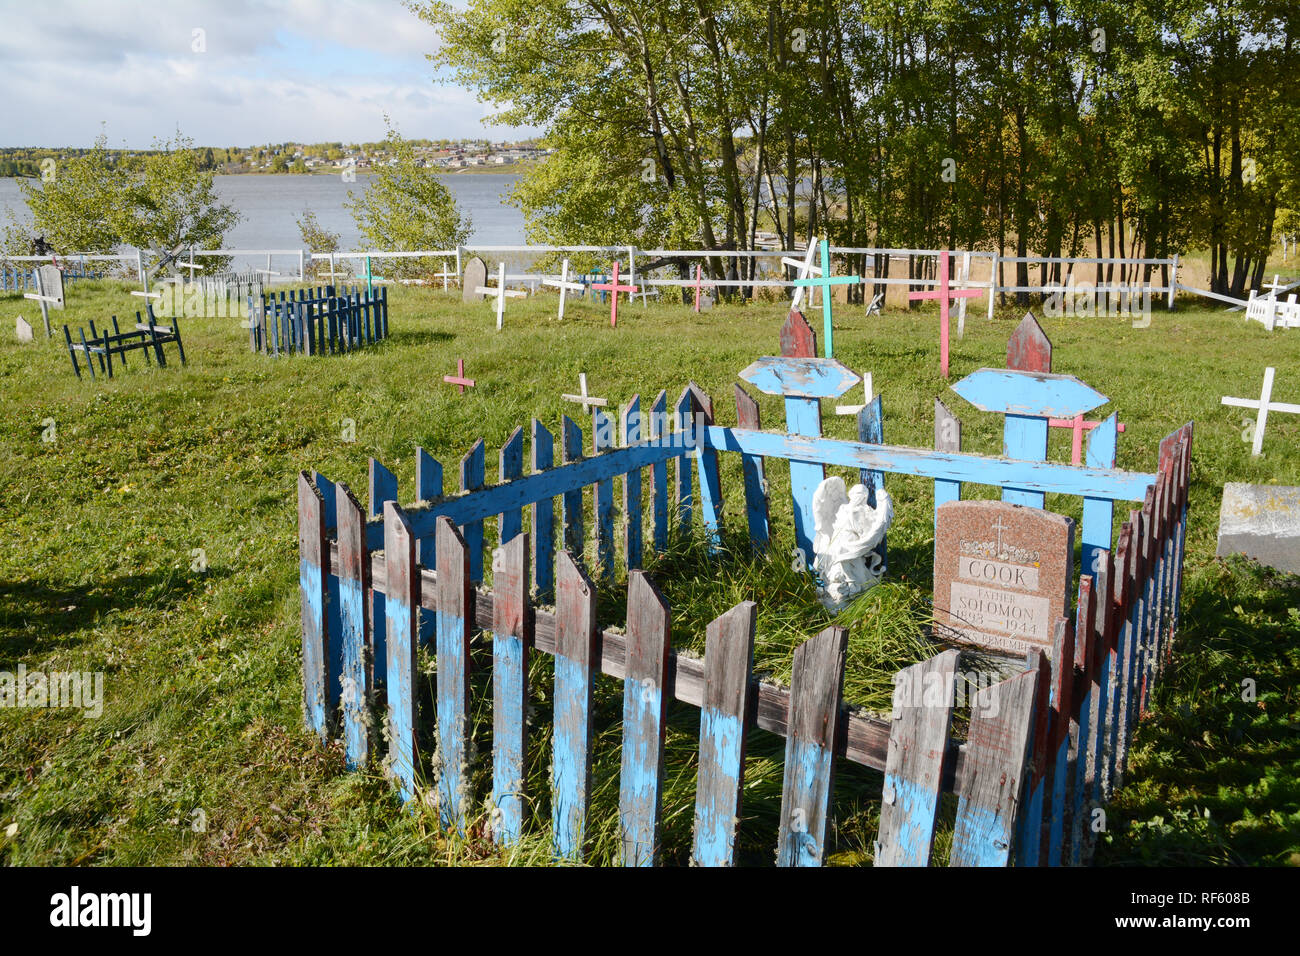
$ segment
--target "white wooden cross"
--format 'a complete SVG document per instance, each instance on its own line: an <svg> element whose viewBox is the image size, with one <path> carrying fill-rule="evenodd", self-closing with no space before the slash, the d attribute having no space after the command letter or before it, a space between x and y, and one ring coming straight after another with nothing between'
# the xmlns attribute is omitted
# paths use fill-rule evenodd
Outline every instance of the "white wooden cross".
<svg viewBox="0 0 1300 956"><path fill-rule="evenodd" d="M559 288L559 298L558 319L563 320L564 315L567 291L572 291L580 293L584 291L584 285L580 282L569 281L569 261L566 257L562 263L562 270L559 280L547 278L543 280L543 284Z"/></svg>
<svg viewBox="0 0 1300 956"><path fill-rule="evenodd" d="M325 273L320 274L331 279L343 277L341 278L346 278L351 276L351 272L341 272L337 271L337 267L335 255L332 251L329 255L329 271Z"/></svg>
<svg viewBox="0 0 1300 956"><path fill-rule="evenodd" d="M477 286L474 291L480 294L495 294L497 300L496 311L496 324L497 330L501 330L503 326L504 303L506 297L526 297L527 293L521 290L507 290L505 284L505 265L503 261L499 265L498 287L482 286Z"/></svg>
<svg viewBox="0 0 1300 956"><path fill-rule="evenodd" d="M810 237L809 245L804 260L801 261L782 256L781 263L794 267L799 270L796 279L804 279L821 275L821 270L814 262L819 246L817 237ZM802 300L804 289L809 287L809 302L810 306L812 296L811 287L796 286L791 305L791 309L798 309Z"/></svg>
<svg viewBox="0 0 1300 956"><path fill-rule="evenodd" d="M1261 395L1259 401L1232 397L1222 397L1221 404L1225 405L1259 410L1253 428L1252 456L1259 456L1262 451L1262 444L1269 411L1300 414L1300 404L1278 403L1271 402L1271 395L1275 372L1274 367L1266 367Z"/></svg>
<svg viewBox="0 0 1300 956"><path fill-rule="evenodd" d="M590 414L593 406L608 407L607 399L589 396L586 372L581 372L580 377L580 395L563 393L561 397L565 400L582 404L586 414Z"/></svg>
<svg viewBox="0 0 1300 956"><path fill-rule="evenodd" d="M960 289L966 288L970 278L971 256L969 250L963 254L957 273L955 288ZM962 297L957 300L958 314L957 333L959 338L963 338L967 304L967 297Z"/></svg>
<svg viewBox="0 0 1300 956"><path fill-rule="evenodd" d="M1265 284L1261 287L1269 290L1269 298L1271 299L1276 297L1277 292L1286 290L1290 286L1285 286L1279 282L1279 275L1275 274L1271 283Z"/></svg>
<svg viewBox="0 0 1300 956"><path fill-rule="evenodd" d="M873 398L873 390L872 373L866 371L863 375L863 380L865 399L866 404L846 405L835 405L835 413L838 415L856 415L867 407Z"/></svg>

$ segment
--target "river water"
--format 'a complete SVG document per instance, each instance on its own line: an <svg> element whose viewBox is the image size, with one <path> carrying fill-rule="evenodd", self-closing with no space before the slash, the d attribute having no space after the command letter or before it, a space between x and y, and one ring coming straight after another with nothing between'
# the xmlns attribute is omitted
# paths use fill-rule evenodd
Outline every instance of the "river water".
<svg viewBox="0 0 1300 956"><path fill-rule="evenodd" d="M296 222L309 207L325 229L340 235L340 249L349 250L364 246L350 212L344 205L350 190L360 196L371 176L358 172L355 183L344 183L339 175L217 175L214 182L221 200L234 206L244 217L226 236L226 248L273 249L298 249L303 245ZM471 242L487 245L517 245L525 242L522 212L504 202L508 188L520 178L519 174L478 173L445 175L441 177L462 212L472 218ZM7 220L10 210L21 222L32 220L15 178L0 178L0 224Z"/></svg>

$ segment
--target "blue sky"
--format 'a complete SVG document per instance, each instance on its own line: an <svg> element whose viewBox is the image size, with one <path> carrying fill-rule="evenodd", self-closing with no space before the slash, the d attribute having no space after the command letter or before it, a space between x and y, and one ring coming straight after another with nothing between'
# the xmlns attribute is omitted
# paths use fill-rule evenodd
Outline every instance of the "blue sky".
<svg viewBox="0 0 1300 956"><path fill-rule="evenodd" d="M5 119L0 125L0 146L89 146L103 128L112 147L146 147L178 128L199 144L228 146L287 141L373 141L383 137L386 112L405 136L437 138L489 137L496 140L534 134L537 130L487 126L481 121L495 110L469 90L439 81L426 55L438 49L438 33L395 0L73 0L40 3L1 0L0 60L7 89Z"/></svg>

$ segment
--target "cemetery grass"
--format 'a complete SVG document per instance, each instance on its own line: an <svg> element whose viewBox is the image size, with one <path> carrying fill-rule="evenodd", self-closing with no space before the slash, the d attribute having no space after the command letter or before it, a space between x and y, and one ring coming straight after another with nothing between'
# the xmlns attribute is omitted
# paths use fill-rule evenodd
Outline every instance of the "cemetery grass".
<svg viewBox="0 0 1300 956"><path fill-rule="evenodd" d="M556 434L560 414L581 414L558 397L587 372L593 393L619 404L638 391L645 409L662 387L672 404L689 378L713 396L720 423L733 425L736 373L760 355L775 353L784 306L773 302L719 307L699 317L685 307L622 305L618 330L609 329L607 306L571 303L564 324L554 320L554 297L509 302L500 334L489 302L471 307L432 289L390 289L391 339L349 356L276 358L251 354L237 317L181 320L189 366L146 367L137 352L113 382L75 379L61 337L43 343L39 315L17 296L6 296L0 360L0 671L104 671L105 704L98 720L72 710L0 710L0 862L14 864L497 864L549 862L550 662L535 654L530 732L529 835L515 851L497 852L482 836L483 807L465 837L441 835L432 810L404 813L380 773L346 774L338 748L321 749L302 731L295 504L297 471L314 469L365 496L368 455L393 468L408 503L417 444L441 460L451 487L459 458L482 436L492 481L497 450L515 428L537 416ZM1182 638L1136 741L1127 784L1111 806L1098 860L1111 864L1300 863L1300 591L1297 579L1213 556L1220 490L1226 480L1300 484L1300 419L1271 416L1261 459L1251 460L1239 410L1219 407L1219 395L1256 396L1265 363L1278 367L1277 401L1300 396L1300 338L1214 311L1157 312L1146 330L1119 318L1044 319L1059 371L1074 374L1109 396L1128 429L1120 440L1120 467L1151 470L1160 439L1190 418L1196 425ZM821 609L807 580L790 568L788 478L779 462L768 467L777 540L769 559L748 554L738 458L722 455L727 553L705 560L698 539L677 534L669 554L647 564L672 607L675 648L702 653L705 624L741 599L759 602L756 669L787 681L793 647L834 620L850 628L846 700L887 712L893 672L934 652L926 640L933 540L931 487L923 480L889 476L896 507L887 581L834 618ZM943 397L963 421L966 449L998 452L1001 420L966 407L938 376L936 314L891 312L865 320L860 307L836 311L836 356L857 371L873 371L890 444L932 446L934 397ZM784 741L756 730L749 747L739 849L743 863L771 864L775 850ZM616 861L621 683L599 678L589 861ZM671 706L664 802L664 860L684 863L689 855L699 711ZM870 863L882 788L879 773L838 762L830 863ZM952 350L953 381L981 366L1004 366L1006 340L1023 310L1007 308L991 323L973 315ZM69 286L67 311L52 316L74 327L137 308L125 285L91 282ZM479 749L473 792L488 793L491 704L486 666L473 676ZM623 579L599 590L602 623L623 623ZM462 397L441 381L460 356L477 385ZM39 342L19 346L10 331L15 313L33 322ZM825 432L851 438L852 422L825 409ZM779 401L760 398L765 426L783 423ZM948 799L935 857L945 859L952 808ZM1068 435L1053 429L1051 458L1068 460ZM432 694L437 662L423 659L425 700ZM1048 506L1078 518L1078 501L1059 497ZM1243 701L1241 681L1256 681L1256 700ZM355 441L344 441L343 419L355 421ZM480 639L475 662L486 663L491 647ZM991 490L967 486L966 497L991 497Z"/></svg>

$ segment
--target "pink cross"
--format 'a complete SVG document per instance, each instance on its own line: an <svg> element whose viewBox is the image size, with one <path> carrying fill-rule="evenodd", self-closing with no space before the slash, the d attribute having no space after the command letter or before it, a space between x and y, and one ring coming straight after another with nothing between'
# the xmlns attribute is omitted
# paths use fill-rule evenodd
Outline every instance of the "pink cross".
<svg viewBox="0 0 1300 956"><path fill-rule="evenodd" d="M463 395L466 387L474 387L475 381L465 377L463 358L458 358L457 362L458 370L456 376L444 376L444 382L447 383L457 385L459 393Z"/></svg>
<svg viewBox="0 0 1300 956"><path fill-rule="evenodd" d="M616 327L617 319L617 307L619 293L623 292L636 293L640 287L632 285L619 285L619 276L620 262L616 260L613 265L611 282L593 284L591 288L600 291L606 291L611 293L611 327Z"/></svg>
<svg viewBox="0 0 1300 956"><path fill-rule="evenodd" d="M1082 446L1082 436L1084 431L1088 431L1098 426L1101 422L1083 420L1083 415L1079 414L1073 419L1061 419L1053 418L1049 419L1049 426L1053 427L1073 429L1072 446L1072 464L1077 465L1081 464ZM1118 423L1117 430L1121 433L1125 431L1125 423Z"/></svg>
<svg viewBox="0 0 1300 956"><path fill-rule="evenodd" d="M909 292L908 300L923 300L936 299L940 300L941 316L940 345L941 373L946 380L949 374L949 303L952 298L974 298L983 294L982 290L950 290L948 275L949 269L949 254L947 250L941 250L939 258L939 287L937 291L919 292Z"/></svg>
<svg viewBox="0 0 1300 956"><path fill-rule="evenodd" d="M694 288L694 312L700 312L701 292L701 265L697 264Z"/></svg>

